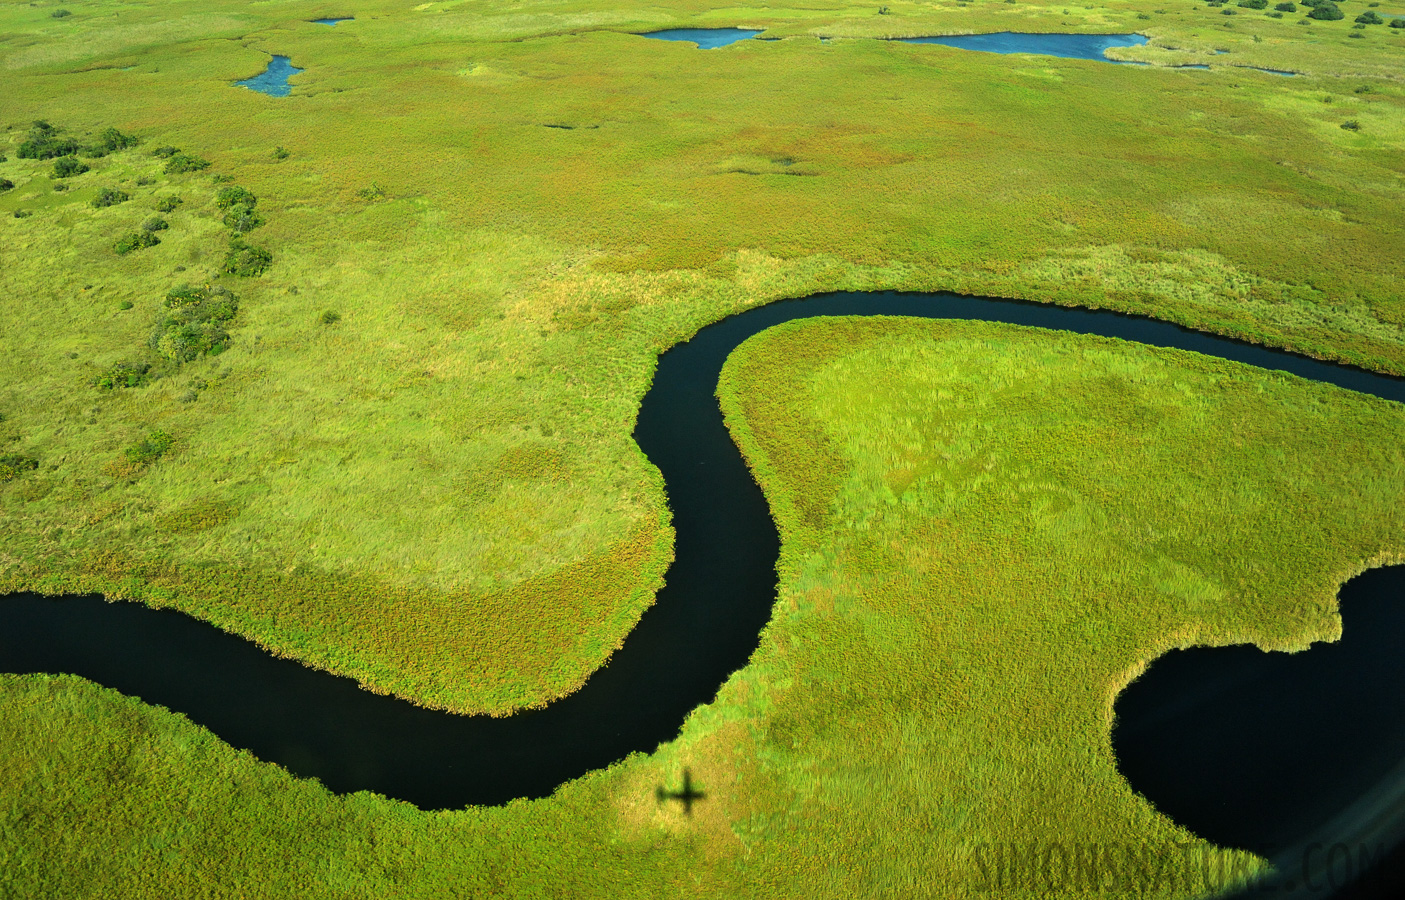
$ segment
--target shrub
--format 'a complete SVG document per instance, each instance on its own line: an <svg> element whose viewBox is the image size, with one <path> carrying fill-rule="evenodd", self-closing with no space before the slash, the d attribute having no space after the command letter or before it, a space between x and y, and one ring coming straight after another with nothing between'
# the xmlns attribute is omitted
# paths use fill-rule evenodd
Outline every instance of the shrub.
<svg viewBox="0 0 1405 900"><path fill-rule="evenodd" d="M1347 120L1340 125L1341 129L1352 131L1361 131L1361 126L1359 122L1355 120Z"/></svg>
<svg viewBox="0 0 1405 900"><path fill-rule="evenodd" d="M211 166L208 161L193 155L179 152L169 157L163 171L167 174L184 174L203 170Z"/></svg>
<svg viewBox="0 0 1405 900"><path fill-rule="evenodd" d="M1248 9L1261 10L1267 8L1267 0L1238 0L1237 6Z"/></svg>
<svg viewBox="0 0 1405 900"><path fill-rule="evenodd" d="M151 156L158 158L167 159L180 153L179 149L172 146L162 146L153 150Z"/></svg>
<svg viewBox="0 0 1405 900"><path fill-rule="evenodd" d="M38 459L32 456L17 454L0 455L0 483L8 482L18 477L24 473L38 468Z"/></svg>
<svg viewBox="0 0 1405 900"><path fill-rule="evenodd" d="M46 159L70 156L78 152L79 146L75 139L61 135L59 130L45 121L40 120L33 123L26 140L22 142L17 152L18 157L24 159Z"/></svg>
<svg viewBox="0 0 1405 900"><path fill-rule="evenodd" d="M1376 13L1369 10L1355 18L1355 23L1373 25L1384 24L1384 20Z"/></svg>
<svg viewBox="0 0 1405 900"><path fill-rule="evenodd" d="M124 454L129 465L136 467L145 467L157 462L171 447L174 441L169 434L161 430L154 430L147 437L126 449Z"/></svg>
<svg viewBox="0 0 1405 900"><path fill-rule="evenodd" d="M227 210L236 205L240 205L252 208L257 205L257 198L253 193L242 187L235 186L221 188L216 192L215 201L218 208L222 210Z"/></svg>
<svg viewBox="0 0 1405 900"><path fill-rule="evenodd" d="M235 317L238 309L237 297L223 287L179 285L166 294L165 305L170 312L153 333L149 342L151 347L164 357L178 363L187 362L205 354L216 355L227 348L231 335L221 326Z"/></svg>
<svg viewBox="0 0 1405 900"><path fill-rule="evenodd" d="M1265 14L1270 18L1280 19L1283 17L1283 12L1272 11Z"/></svg>
<svg viewBox="0 0 1405 900"><path fill-rule="evenodd" d="M134 303L130 300L125 299L120 301L118 305L119 310L125 311L134 308Z"/></svg>
<svg viewBox="0 0 1405 900"><path fill-rule="evenodd" d="M116 364L98 375L93 381L93 385L99 388L107 390L138 387L148 383L150 367L146 364L124 362Z"/></svg>
<svg viewBox="0 0 1405 900"><path fill-rule="evenodd" d="M6 192L13 189L15 187L14 182L7 178L0 177L0 193Z"/></svg>
<svg viewBox="0 0 1405 900"><path fill-rule="evenodd" d="M61 18L65 18L71 16L71 12L65 9L58 9L51 12L51 17L56 19Z"/></svg>
<svg viewBox="0 0 1405 900"><path fill-rule="evenodd" d="M289 157L290 153L287 149L281 146L275 148L272 154L275 159L282 160ZM1009 2L1013 2L1013 0L1009 0Z"/></svg>
<svg viewBox="0 0 1405 900"><path fill-rule="evenodd" d="M1297 11L1297 7L1295 3L1291 2L1281 2L1275 5L1274 9L1281 12L1291 13Z"/></svg>
<svg viewBox="0 0 1405 900"><path fill-rule="evenodd" d="M155 179L149 176L139 176L135 183L139 186L148 186L155 183Z"/></svg>
<svg viewBox="0 0 1405 900"><path fill-rule="evenodd" d="M142 223L142 230L148 232L154 232L168 229L169 225L164 219L158 216L149 218Z"/></svg>
<svg viewBox="0 0 1405 900"><path fill-rule="evenodd" d="M223 224L230 228L237 234L245 234L264 224L264 219L256 213L253 208L241 205L237 205L230 208L223 217Z"/></svg>
<svg viewBox="0 0 1405 900"><path fill-rule="evenodd" d="M19 209L13 213L13 217L17 219L21 219L29 217L34 213L30 210Z"/></svg>
<svg viewBox="0 0 1405 900"><path fill-rule="evenodd" d="M140 141L134 136L126 134L115 128L109 127L98 133L89 146L95 149L100 149L107 153L121 151L137 145Z"/></svg>
<svg viewBox="0 0 1405 900"><path fill-rule="evenodd" d="M90 201L90 205L95 208L104 208L118 205L130 199L130 196L125 192L120 190L109 188L103 188L96 197Z"/></svg>
<svg viewBox="0 0 1405 900"><path fill-rule="evenodd" d="M73 156L63 156L55 160L53 172L55 177L61 179L80 175L90 170L88 166Z"/></svg>
<svg viewBox="0 0 1405 900"><path fill-rule="evenodd" d="M1328 2L1324 2L1316 6L1308 13L1309 18L1324 21L1333 21L1343 19L1344 15L1340 9L1335 3Z"/></svg>
<svg viewBox="0 0 1405 900"><path fill-rule="evenodd" d="M1393 18L1389 24L1389 28L1405 29L1405 18Z"/></svg>
<svg viewBox="0 0 1405 900"><path fill-rule="evenodd" d="M168 196L158 200L154 207L160 212L171 213L184 201L178 196Z"/></svg>
<svg viewBox="0 0 1405 900"><path fill-rule="evenodd" d="M273 258L270 252L265 249L249 244L238 238L233 238L230 243L229 250L221 267L224 272L243 277L253 277L261 274L271 266Z"/></svg>
<svg viewBox="0 0 1405 900"><path fill-rule="evenodd" d="M338 312L331 310L326 310L319 315L318 320L322 325L332 325L337 323L341 320L341 316Z"/></svg>
<svg viewBox="0 0 1405 900"><path fill-rule="evenodd" d="M231 336L219 324L212 322L194 322L168 327L161 331L153 348L163 357L179 363L187 362L206 354L217 355L227 348Z"/></svg>
<svg viewBox="0 0 1405 900"><path fill-rule="evenodd" d="M156 235L148 231L142 230L127 234L118 240L114 246L115 252L119 255L125 255L133 251L158 245L161 241Z"/></svg>

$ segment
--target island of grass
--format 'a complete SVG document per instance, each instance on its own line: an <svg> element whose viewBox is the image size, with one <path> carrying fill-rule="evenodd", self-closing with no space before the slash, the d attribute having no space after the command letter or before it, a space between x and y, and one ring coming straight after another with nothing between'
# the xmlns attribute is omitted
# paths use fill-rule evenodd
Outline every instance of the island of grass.
<svg viewBox="0 0 1405 900"><path fill-rule="evenodd" d="M945 289L1130 311L1382 371L1405 372L1401 163L1405 98L1396 82L1402 29L1180 0L1109 8L1028 2L820 9L797 3L740 11L529 2L507 13L463 5L358 5L356 28L287 27L328 12L206 0L171 11L118 8L101 0L64 17L20 4L0 9L6 89L0 154L0 382L0 588L87 593L180 608L284 655L434 708L505 715L567 695L608 659L650 602L670 559L672 535L662 484L629 436L657 355L709 323L759 303L831 289ZM786 665L841 669L859 636L802 616L796 548L841 532L821 515L829 496L806 487L788 529L781 611L757 658L672 746L570 786L549 802L431 817L370 797L336 798L233 752L186 722L71 679L4 678L0 717L14 778L1 791L0 894L185 892L211 879L261 892L331 890L333 869L372 894L391 881L519 892L692 892L699 871L715 893L908 893L922 863L840 821L859 785L846 740L885 712L850 716L840 680ZM1252 558L1273 604L1296 591L1306 619L1210 621L1200 632L1128 632L1107 648L1122 681L1166 645L1257 636L1285 647L1331 633L1330 592L1339 579L1393 547L1391 511L1362 507L1322 523L1293 498L1278 511L1302 544L1232 545L1237 525L1208 510L1205 528ZM986 55L878 39L975 31L1145 33L1150 43L1117 55L1152 66ZM1333 398L1290 420L1318 422L1313 466L1400 444L1379 404L1252 375L1290 394ZM1095 745L1104 721L1065 721L1106 778L1091 798L1118 835L1180 835L1124 791ZM1106 524L1049 499L1048 514L1072 535L1050 571L992 583L1029 592L1112 549L1089 535ZM1238 588L1170 553L1159 571L1169 623ZM711 26L765 28L768 38L709 51L637 38L638 31ZM277 51L307 63L291 97L275 99L231 86ZM748 452L783 511L788 462L770 446L794 422L751 426ZM709 795L689 820L655 808L655 787L676 785L686 764ZM952 545L987 567L1026 538L971 525ZM182 287L236 296L231 314L186 321L166 301ZM906 667L904 633L937 634L925 612L901 623L865 667ZM1109 443L1098 458L1119 478L1142 478L1142 450ZM879 752L871 783L930 775ZM839 577L878 578L893 561L867 551ZM1085 683L1084 710L1103 715L1116 680ZM1243 399L1204 388L1205 415L1218 422ZM943 807L922 822L984 822L980 808ZM269 867L287 834L303 836L306 855ZM912 730L874 732L897 748L932 721L903 718ZM20 155L36 133L64 155ZM841 428L845 408L796 420ZM786 828L811 836L807 855L784 845ZM1310 502L1343 503L1340 479ZM886 827L882 808L862 820L865 833ZM952 872L928 858L926 886ZM838 858L867 861L845 882ZM232 186L258 200L220 205ZM1088 414L1112 414L1112 387ZM446 863L406 872L426 852ZM1283 79L1231 65L1304 73ZM95 207L105 189L130 199ZM1073 346L1043 334L1031 346Z"/></svg>

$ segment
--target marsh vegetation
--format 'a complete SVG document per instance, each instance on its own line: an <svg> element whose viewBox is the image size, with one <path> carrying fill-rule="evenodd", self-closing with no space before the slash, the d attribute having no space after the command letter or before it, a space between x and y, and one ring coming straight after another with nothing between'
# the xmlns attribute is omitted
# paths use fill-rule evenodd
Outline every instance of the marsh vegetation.
<svg viewBox="0 0 1405 900"><path fill-rule="evenodd" d="M1401 161L1405 99L1397 83L1404 18L1383 26L1189 2L1086 8L1032 1L854 9L795 5L688 13L629 2L606 11L585 0L490 11L459 3L417 10L371 0L345 30L301 25L327 9L282 10L211 0L187 14L123 7L118 26L100 2L61 21L23 3L0 9L8 130L0 139L0 271L2 451L41 461L0 486L0 586L106 594L179 607L289 656L434 707L505 714L567 694L604 661L648 604L671 551L666 498L628 435L658 353L710 322L757 303L834 288L938 288L1126 310L1379 370L1405 372ZM405 881L462 871L474 890L657 895L704 869L715 884L781 896L902 887L921 874L882 835L899 812L873 783L934 799L916 818L933 829L1006 817L928 788L941 780L904 760L960 758L992 732L951 732L951 748L904 755L910 736L948 733L912 699L824 674L825 665L870 678L927 664L952 623L901 610L870 635L839 613L777 622L778 642L660 754L588 779L547 804L430 819L368 797L338 800L224 749L189 723L69 679L4 680L0 749L12 774L8 817L1 893L54 893L94 871L109 895L180 894L207 882L284 895L322 891L329 866L367 895L406 857L419 860ZM1351 448L1359 430L1383 441L1376 411L1325 399L1308 445L1282 451L1358 461L1358 470L1295 489L1259 536L1285 542L1241 547L1240 562L1326 596L1329 565L1355 566L1381 534L1364 510L1324 536L1316 492L1394 464ZM1073 61L956 53L880 39L967 31L1146 32L1150 42L1112 55L1157 65L1216 64L1184 75ZM239 295L239 314L195 335L162 357L148 341L170 312L162 299L180 282L223 284ZM923 539L990 567L1009 548L1010 595L1042 591L1028 535L929 523ZM1234 449L1239 428L1271 428L1245 396L1205 389L1211 456ZM742 41L717 54L640 40L641 31L711 25L762 28L777 41ZM275 101L229 85L262 66L275 45L309 67L294 99ZM714 797L686 824L641 801L686 761ZM1069 529L1068 565L1107 565L1087 501L1045 511ZM114 479L108 467L157 428L181 442L139 479ZM1171 620L1202 577L1169 553L1160 572ZM838 859L869 861L851 877L796 855L786 828ZM1217 506L1199 516L1200 532L1251 541ZM1105 477L1132 478L1130 450L1107 437ZM839 547L834 603L866 573ZM959 777L978 787L1016 763L1009 753ZM259 198L233 217L214 197L232 184ZM1170 826L1134 804L1106 828ZM909 728L856 746L854 733L885 718ZM88 156L108 127L144 143ZM94 210L101 187L129 192L128 202ZM118 255L118 238L145 234L161 242ZM1129 801L1107 779L1088 802ZM865 835L838 818L861 803ZM1303 73L1280 79L1220 63ZM1028 721L1063 736L1041 706ZM1113 386L1088 399L1120 410ZM975 578L943 554L940 572ZM1195 497L1191 476L1162 473ZM171 227L146 230L154 209Z"/></svg>

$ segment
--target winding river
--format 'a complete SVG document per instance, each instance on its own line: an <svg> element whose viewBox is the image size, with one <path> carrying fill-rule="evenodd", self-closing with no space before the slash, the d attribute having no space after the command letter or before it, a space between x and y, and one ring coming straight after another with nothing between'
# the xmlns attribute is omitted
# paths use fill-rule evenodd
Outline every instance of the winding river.
<svg viewBox="0 0 1405 900"><path fill-rule="evenodd" d="M652 386L642 401L633 437L663 475L676 531L676 555L663 588L618 652L579 691L545 707L498 719L436 712L362 690L355 682L270 656L246 640L177 612L89 597L45 598L26 593L0 598L0 673L70 673L182 713L230 743L301 776L316 776L333 792L374 791L432 810L547 796L564 782L676 737L688 711L711 700L728 675L748 662L776 597L777 532L763 497L725 428L713 393L723 362L742 341L776 324L812 316L891 315L1001 322L1111 337L1193 351L1293 374L1405 403L1405 381L1192 331L1146 317L952 294L829 293L761 306L730 316L661 355ZM1156 779L1157 766L1179 766L1159 737L1197 727L1196 720L1164 716L1165 699L1185 694L1177 688L1209 672L1242 647L1199 651L1194 665L1158 661L1118 705L1118 739L1137 755L1130 779L1135 786L1187 828L1244 843L1243 834L1184 799L1184 778ZM1402 568L1372 574L1381 595L1402 599ZM1285 722L1270 719L1267 734L1248 753L1273 751ZM1347 638L1354 635L1356 606L1345 602ZM1405 634L1405 617L1396 613L1390 636ZM1260 661L1290 658L1248 650ZM1268 693L1294 690L1279 679ZM1234 658L1228 668L1243 674L1244 660ZM1383 758L1405 756L1395 744ZM1213 746L1203 765L1216 765ZM1319 648L1294 658L1321 656Z"/></svg>

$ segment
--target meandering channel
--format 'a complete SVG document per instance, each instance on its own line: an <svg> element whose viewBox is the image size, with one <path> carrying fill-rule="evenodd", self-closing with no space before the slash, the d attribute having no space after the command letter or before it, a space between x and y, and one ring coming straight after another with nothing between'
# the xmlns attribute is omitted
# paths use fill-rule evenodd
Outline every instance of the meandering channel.
<svg viewBox="0 0 1405 900"><path fill-rule="evenodd" d="M1404 403L1404 380L1188 330L1162 321L1110 312L958 295L885 292L827 294L759 306L715 323L661 355L653 384L643 399L633 437L663 476L676 530L676 555L663 588L618 652L575 693L542 708L499 719L448 714L361 690L355 682L270 656L251 643L180 613L89 597L44 598L27 593L0 598L0 673L71 673L184 714L230 743L301 776L315 776L335 792L374 791L432 810L547 796L564 782L676 737L688 711L711 700L730 673L746 664L772 611L779 540L765 501L724 426L713 390L730 351L749 337L780 323L813 316L891 315L1001 322L1111 337L1193 351L1296 375ZM1122 733L1146 735L1157 727L1153 710ZM1178 821L1195 831L1195 809L1180 809ZM1405 577L1394 571L1396 598Z"/></svg>

